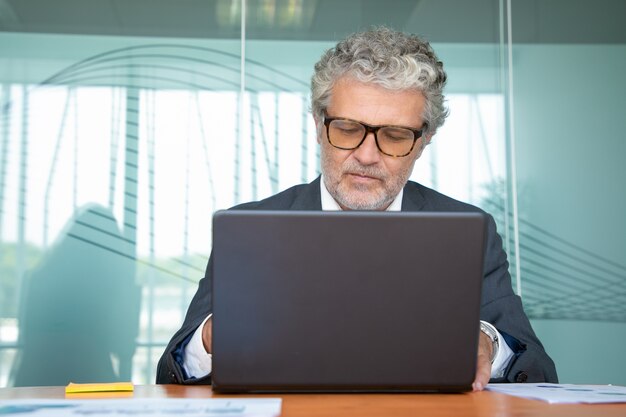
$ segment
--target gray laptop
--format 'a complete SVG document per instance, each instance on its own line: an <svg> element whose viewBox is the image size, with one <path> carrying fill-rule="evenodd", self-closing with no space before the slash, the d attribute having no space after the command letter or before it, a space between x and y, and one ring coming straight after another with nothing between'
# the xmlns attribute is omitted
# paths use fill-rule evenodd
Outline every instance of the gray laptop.
<svg viewBox="0 0 626 417"><path fill-rule="evenodd" d="M213 216L213 389L222 392L395 392L438 391L449 392L470 390L475 374L486 218L479 213L332 212L309 211L220 211Z"/></svg>

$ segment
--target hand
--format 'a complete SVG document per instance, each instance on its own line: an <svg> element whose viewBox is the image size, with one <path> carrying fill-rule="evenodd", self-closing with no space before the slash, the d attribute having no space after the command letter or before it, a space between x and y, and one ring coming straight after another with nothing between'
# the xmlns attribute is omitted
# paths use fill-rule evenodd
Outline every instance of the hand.
<svg viewBox="0 0 626 417"><path fill-rule="evenodd" d="M212 340L212 318L211 316L204 324L202 331L202 339L203 345L207 353L213 353L211 352Z"/></svg>
<svg viewBox="0 0 626 417"><path fill-rule="evenodd" d="M472 386L473 391L482 391L489 381L491 374L491 359L493 351L493 347L491 339L481 331L479 336L479 340L477 364L476 374L474 382Z"/></svg>

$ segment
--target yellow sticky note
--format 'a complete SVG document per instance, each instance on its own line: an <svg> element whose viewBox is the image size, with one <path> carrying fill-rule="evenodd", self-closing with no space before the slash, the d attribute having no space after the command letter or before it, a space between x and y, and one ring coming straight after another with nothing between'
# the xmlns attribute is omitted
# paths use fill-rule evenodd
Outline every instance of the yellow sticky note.
<svg viewBox="0 0 626 417"><path fill-rule="evenodd" d="M116 383L88 383L84 384L70 383L66 386L65 391L66 394L86 393L105 392L131 392L135 389L131 382L118 382Z"/></svg>
<svg viewBox="0 0 626 417"><path fill-rule="evenodd" d="M70 393L66 393L65 396L66 399L112 399L129 398L133 398L134 392L122 391L124 392L92 392Z"/></svg>

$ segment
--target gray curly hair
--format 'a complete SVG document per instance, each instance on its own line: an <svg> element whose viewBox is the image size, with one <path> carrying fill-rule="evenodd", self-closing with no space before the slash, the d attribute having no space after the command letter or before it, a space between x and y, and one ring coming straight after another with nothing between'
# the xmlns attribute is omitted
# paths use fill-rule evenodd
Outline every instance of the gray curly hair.
<svg viewBox="0 0 626 417"><path fill-rule="evenodd" d="M314 68L315 71L311 81L311 106L313 115L316 120L321 120L329 103L333 85L342 77L349 76L363 83L374 83L390 90L418 89L425 96L425 108L422 118L427 125L425 135L432 135L443 123L449 112L444 103L443 90L447 77L443 67L429 43L416 36L395 31L385 27L379 27L368 31L353 34L325 52Z"/></svg>

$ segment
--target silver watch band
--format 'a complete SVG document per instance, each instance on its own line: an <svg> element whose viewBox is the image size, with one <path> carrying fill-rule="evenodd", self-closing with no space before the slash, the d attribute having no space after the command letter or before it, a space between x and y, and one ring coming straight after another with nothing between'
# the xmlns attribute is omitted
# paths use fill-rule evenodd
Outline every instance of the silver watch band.
<svg viewBox="0 0 626 417"><path fill-rule="evenodd" d="M480 320L480 330L489 337L492 343L492 354L490 360L492 365L497 355L499 350L499 342L498 333L495 327L491 324L485 321Z"/></svg>

